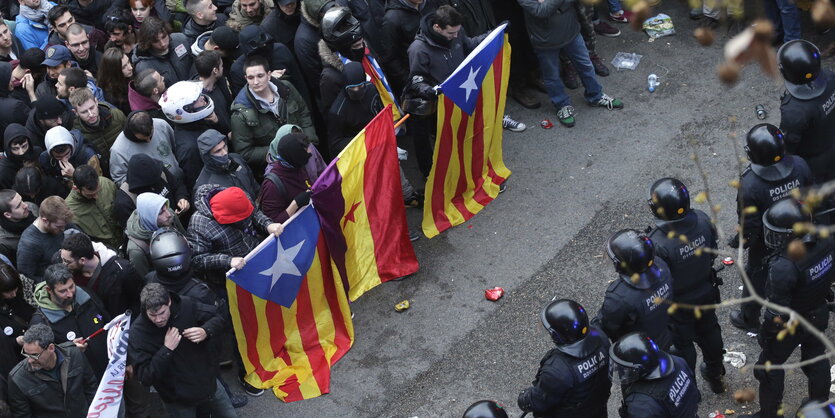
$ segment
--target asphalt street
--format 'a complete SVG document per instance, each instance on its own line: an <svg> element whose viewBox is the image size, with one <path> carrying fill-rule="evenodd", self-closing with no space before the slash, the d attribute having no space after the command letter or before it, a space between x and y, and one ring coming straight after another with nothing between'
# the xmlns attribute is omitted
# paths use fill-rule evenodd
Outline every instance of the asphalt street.
<svg viewBox="0 0 835 418"><path fill-rule="evenodd" d="M611 111L585 106L581 89L571 92L578 112L576 127L569 129L560 126L544 93L540 110L526 110L508 98L507 112L528 125L524 133L504 133L504 161L513 172L506 191L472 220L431 240L423 238L414 244L421 266L419 273L402 281L386 283L369 292L352 305L356 338L353 348L332 370L330 395L286 405L268 393L238 411L241 416L324 417L459 417L470 403L480 399L495 399L506 405L511 416L518 416L517 394L532 381L542 355L553 345L537 319L540 308L554 296L576 299L593 314L599 309L607 283L616 277L604 250L603 241L621 228L646 228L652 218L646 204L648 186L657 178L671 175L684 181L693 193L709 188L720 209L717 224L728 234L735 224L735 190L727 185L739 173L738 154L746 131L757 122L754 106L763 103L769 113L767 122L778 124L781 83L762 77L758 68L746 68L738 85L731 88L721 85L713 72L721 60L721 47L727 38L724 27L717 31L717 43L709 47L698 46L691 34L697 23L688 19L686 4L670 1L658 9L672 16L678 34L648 42L648 36L618 24L624 34L614 39L598 37L598 52L608 63L619 50L644 55L636 71L616 71L601 80L606 92L625 101L624 110ZM700 417L714 410L757 411L756 404L737 404L733 399L734 389L758 387L750 371L727 366L729 392L714 396L698 377L703 396ZM759 352L756 340L730 326L725 309L719 315L727 350L744 352L751 364ZM805 377L799 371L788 374L786 389L787 412L790 417L806 394ZM726 269L723 298L738 296L740 281L735 271ZM508 293L498 302L486 301L484 289L501 285ZM660 76L661 86L653 93L647 93L646 78L651 72ZM618 392L615 388L609 403L610 416L617 416ZM697 154L708 180L706 185L690 157ZM412 308L402 313L395 312L394 305L407 298ZM420 210L408 211L410 224L420 224ZM538 123L548 117L557 126L543 130ZM830 37L811 36L823 49ZM707 211L707 205L693 205Z"/></svg>

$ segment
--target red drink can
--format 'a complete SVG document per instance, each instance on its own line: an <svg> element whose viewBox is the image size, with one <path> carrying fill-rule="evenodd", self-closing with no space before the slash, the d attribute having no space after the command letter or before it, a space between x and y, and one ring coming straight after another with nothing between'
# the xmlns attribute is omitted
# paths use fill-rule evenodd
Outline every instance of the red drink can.
<svg viewBox="0 0 835 418"><path fill-rule="evenodd" d="M553 127L553 123L548 119L543 119L540 123L541 127L545 129L549 129Z"/></svg>
<svg viewBox="0 0 835 418"><path fill-rule="evenodd" d="M488 300L492 301L496 301L502 297L504 293L504 289L500 287L493 287L495 288L487 289L485 291L485 298Z"/></svg>

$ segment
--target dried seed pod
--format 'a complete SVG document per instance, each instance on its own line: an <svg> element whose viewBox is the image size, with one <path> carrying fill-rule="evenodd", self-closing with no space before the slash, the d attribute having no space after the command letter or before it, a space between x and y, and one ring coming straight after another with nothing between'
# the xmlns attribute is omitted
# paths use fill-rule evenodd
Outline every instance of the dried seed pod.
<svg viewBox="0 0 835 418"><path fill-rule="evenodd" d="M756 393L752 388L748 388L737 390L734 394L734 400L739 403L748 402L752 402L756 397Z"/></svg>
<svg viewBox="0 0 835 418"><path fill-rule="evenodd" d="M740 69L739 65L730 62L726 62L717 67L717 74L720 80L724 83L728 85L733 85L737 83L740 75Z"/></svg>
<svg viewBox="0 0 835 418"><path fill-rule="evenodd" d="M715 40L715 33L712 29L705 27L699 27L694 32L694 36L699 44L703 46L709 46L713 44Z"/></svg>

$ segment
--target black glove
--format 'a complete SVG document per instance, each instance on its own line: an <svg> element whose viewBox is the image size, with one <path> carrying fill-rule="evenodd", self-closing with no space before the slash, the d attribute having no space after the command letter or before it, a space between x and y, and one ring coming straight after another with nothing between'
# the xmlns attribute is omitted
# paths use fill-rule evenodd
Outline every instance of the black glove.
<svg viewBox="0 0 835 418"><path fill-rule="evenodd" d="M299 208L308 204L310 201L311 192L309 190L300 193L293 199Z"/></svg>

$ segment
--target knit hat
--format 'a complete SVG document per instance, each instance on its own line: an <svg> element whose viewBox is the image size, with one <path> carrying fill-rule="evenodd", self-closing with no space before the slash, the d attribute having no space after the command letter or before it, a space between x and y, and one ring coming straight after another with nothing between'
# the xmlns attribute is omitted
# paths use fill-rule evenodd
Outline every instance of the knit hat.
<svg viewBox="0 0 835 418"><path fill-rule="evenodd" d="M301 134L296 133L287 135L280 140L278 146L278 153L281 158L295 168L303 168L311 156L302 142Z"/></svg>
<svg viewBox="0 0 835 418"><path fill-rule="evenodd" d="M227 53L233 53L237 50L239 43L239 38L237 33L232 29L227 26L222 26L212 30L210 38L214 44Z"/></svg>
<svg viewBox="0 0 835 418"><path fill-rule="evenodd" d="M301 128L297 125L291 124L284 124L277 130L275 135L269 146L268 153L273 162L274 161L278 160L279 155L278 152L278 146L281 141L281 139L290 134L293 133L293 127L301 132Z"/></svg>
<svg viewBox="0 0 835 418"><path fill-rule="evenodd" d="M163 167L160 161L154 159L147 154L139 153L134 155L129 159L126 177L130 193L137 193L145 191L159 191L163 187L159 187L162 180L161 176Z"/></svg>
<svg viewBox="0 0 835 418"><path fill-rule="evenodd" d="M19 64L22 68L32 70L37 70L42 64L46 56L44 50L34 47L28 49L22 53L19 60Z"/></svg>
<svg viewBox="0 0 835 418"><path fill-rule="evenodd" d="M247 218L252 214L254 208L249 198L241 188L237 187L229 187L215 194L210 200L210 208L214 218L219 223L224 225L238 222Z"/></svg>
<svg viewBox="0 0 835 418"><path fill-rule="evenodd" d="M51 95L48 95L44 97L39 97L35 104L35 120L42 120L55 119L64 115L66 108L57 98Z"/></svg>
<svg viewBox="0 0 835 418"><path fill-rule="evenodd" d="M142 193L137 197L136 204L140 225L145 229L149 231L155 231L159 228L157 224L157 219L162 207L168 204L168 199L158 194L146 192L147 193Z"/></svg>

